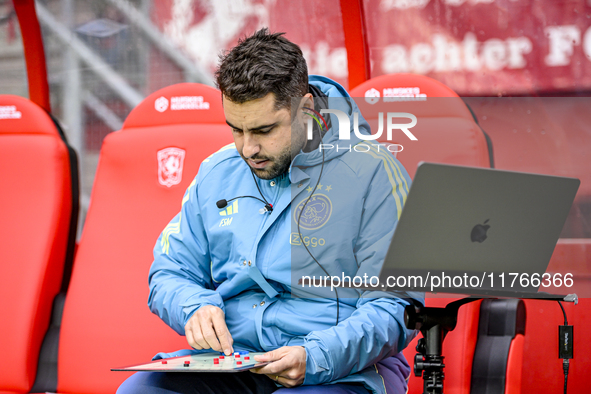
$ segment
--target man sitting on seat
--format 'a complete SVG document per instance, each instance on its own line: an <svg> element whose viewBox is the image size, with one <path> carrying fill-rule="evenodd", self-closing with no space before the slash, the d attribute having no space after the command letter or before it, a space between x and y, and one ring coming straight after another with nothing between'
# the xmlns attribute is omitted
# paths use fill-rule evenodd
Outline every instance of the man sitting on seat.
<svg viewBox="0 0 591 394"><path fill-rule="evenodd" d="M348 289L313 288L297 285L300 276L365 278L378 275L411 181L401 164L388 152L351 134L349 141L339 141L338 117L321 117L321 109L338 110L346 113L353 128L357 108L342 86L325 77L309 76L300 48L281 35L262 28L223 56L216 77L221 92L226 119L236 141L206 159L183 197L181 211L164 230L156 243L150 277L149 308L186 339L193 349L157 356L168 357L215 350L228 354L240 350L267 352L255 359L271 363L252 371L232 374L137 372L120 387L119 393L189 392L194 393L268 393L290 389L310 393L404 393L410 369L401 352L416 333L404 328L404 307L410 302L389 293ZM369 125L359 115L358 130L369 135Z"/></svg>

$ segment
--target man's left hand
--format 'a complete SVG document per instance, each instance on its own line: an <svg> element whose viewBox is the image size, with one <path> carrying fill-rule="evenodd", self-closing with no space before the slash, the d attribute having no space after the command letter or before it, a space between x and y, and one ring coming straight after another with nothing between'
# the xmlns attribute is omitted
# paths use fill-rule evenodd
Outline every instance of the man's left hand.
<svg viewBox="0 0 591 394"><path fill-rule="evenodd" d="M304 347L298 346L286 346L254 357L255 361L262 362L271 362L260 368L250 369L251 373L266 374L273 380L286 387L293 387L301 385L304 381L306 369L306 351Z"/></svg>

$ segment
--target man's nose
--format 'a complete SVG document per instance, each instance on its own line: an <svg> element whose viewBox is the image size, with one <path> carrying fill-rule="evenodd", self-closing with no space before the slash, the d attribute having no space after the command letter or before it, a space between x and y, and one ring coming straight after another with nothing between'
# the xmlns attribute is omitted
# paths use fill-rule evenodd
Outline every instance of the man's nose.
<svg viewBox="0 0 591 394"><path fill-rule="evenodd" d="M247 158L250 158L260 152L260 146L256 138L254 138L250 133L246 133L245 132L243 142L244 140L243 151L243 156Z"/></svg>

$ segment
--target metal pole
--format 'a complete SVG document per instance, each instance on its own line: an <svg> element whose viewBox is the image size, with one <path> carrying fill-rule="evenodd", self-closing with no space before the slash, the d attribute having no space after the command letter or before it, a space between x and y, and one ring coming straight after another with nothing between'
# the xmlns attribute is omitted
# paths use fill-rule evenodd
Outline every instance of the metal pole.
<svg viewBox="0 0 591 394"><path fill-rule="evenodd" d="M91 110L110 128L114 131L120 130L122 128L123 122L113 111L98 98L88 90L85 90L83 94L83 99L86 106Z"/></svg>
<svg viewBox="0 0 591 394"><path fill-rule="evenodd" d="M79 160L78 164L79 174L80 196L83 197L87 189L91 189L91 185L86 185L84 173L87 168L85 161L86 156L84 140L84 132L83 109L81 101L82 80L81 73L81 62L73 49L69 46L67 46L64 53L62 78L59 80L62 84L62 117L64 124L64 132L66 133L69 143L78 154ZM74 23L74 0L62 0L61 5L61 16L64 24L68 29L72 27ZM81 205L81 211L78 216L78 239L80 236L81 232L88 207Z"/></svg>
<svg viewBox="0 0 591 394"><path fill-rule="evenodd" d="M80 60L88 66L90 70L97 74L114 92L121 97L124 102L132 108L136 107L143 99L143 95L127 83L128 82L116 72L104 61L89 48L66 27L55 19L51 13L41 4L38 1L36 4L38 17L40 21L55 34L58 39L73 49L78 56Z"/></svg>
<svg viewBox="0 0 591 394"><path fill-rule="evenodd" d="M82 118L81 93L81 79L80 62L74 51L71 47L66 47L63 60L63 69L64 77L61 78L63 86L62 95L63 110L62 115L66 128L66 132L69 143L80 155L82 159L84 155L83 149L84 141ZM71 27L73 23L74 7L73 0L62 0L62 20L67 27Z"/></svg>
<svg viewBox="0 0 591 394"><path fill-rule="evenodd" d="M129 21L141 29L149 40L161 51L174 62L184 71L186 80L190 82L198 82L212 86L214 86L213 77L208 71L198 66L195 62L184 55L169 38L153 25L150 19L126 0L107 0L120 10L126 17Z"/></svg>

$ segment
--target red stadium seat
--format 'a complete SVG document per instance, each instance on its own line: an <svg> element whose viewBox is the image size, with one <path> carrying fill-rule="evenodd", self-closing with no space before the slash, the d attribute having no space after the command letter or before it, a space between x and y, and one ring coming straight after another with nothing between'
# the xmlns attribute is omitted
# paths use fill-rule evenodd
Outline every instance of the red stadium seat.
<svg viewBox="0 0 591 394"><path fill-rule="evenodd" d="M491 141L477 123L470 109L456 93L442 83L426 76L411 74L393 74L380 76L369 80L353 89L351 93L374 131L378 126L378 112L405 112L414 114L417 118L417 125L410 130L418 141L410 141L401 133L392 136L398 140L390 141L385 139L385 133L377 141L401 144L403 148L396 156L413 177L419 162L423 161L481 167L494 167ZM478 339L479 321L481 302L474 302L460 307L456 329L448 333L443 344L443 354L446 367L445 371L444 392L455 394L468 394L471 390L473 360ZM409 382L409 393L422 393L423 381L412 373ZM443 307L456 299L446 298L427 298L426 305L433 307ZM412 365L416 351L417 337L404 351L406 358ZM517 340L514 344L516 348L512 350L512 354L518 355L523 346L523 341ZM520 368L521 359L515 356L510 361L514 368ZM511 374L510 382L516 382L515 378Z"/></svg>
<svg viewBox="0 0 591 394"><path fill-rule="evenodd" d="M456 328L448 333L443 343L442 354L445 358L444 361L445 367L444 392L454 394L469 394L470 390L473 360L478 336L479 320L481 301L476 301L462 306L459 310ZM408 394L419 394L423 392L423 380L411 371ZM444 307L458 298L426 298L426 307ZM415 348L418 340L423 335L419 334L418 338L414 339L404 351L404 354L412 368L416 352Z"/></svg>
<svg viewBox="0 0 591 394"><path fill-rule="evenodd" d="M77 172L74 158L57 126L41 107L22 97L0 94L0 166L3 174L0 178L0 203L0 236L3 246L0 250L0 315L3 323L0 329L0 348L3 352L0 364L0 393L28 393L33 386L37 372L40 349L50 322L53 301L61 288L65 262L72 258L77 217Z"/></svg>
<svg viewBox="0 0 591 394"><path fill-rule="evenodd" d="M206 85L184 83L162 89L150 95L130 113L121 130L108 135L103 144L86 222L78 249L64 311L59 352L58 393L113 393L130 374L121 372L111 372L110 369L149 360L159 351L171 351L188 347L185 338L178 335L148 309L148 271L153 259L152 250L159 234L180 208L182 196L196 174L201 162L214 151L232 142L231 132L225 123L220 92Z"/></svg>
<svg viewBox="0 0 591 394"><path fill-rule="evenodd" d="M406 168L410 176L414 176L418 163L422 161L482 167L493 167L492 146L487 136L476 122L470 110L461 98L449 88L436 80L425 76L412 74L383 75L367 81L353 89L350 93L356 100L361 111L373 130L377 129L379 112L409 112L417 117L417 125L410 130L416 137L417 141L411 141L400 132L394 135L395 141L387 141L385 131L378 142L391 142L401 144L404 148L396 156Z"/></svg>

